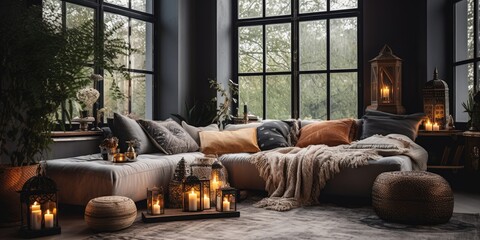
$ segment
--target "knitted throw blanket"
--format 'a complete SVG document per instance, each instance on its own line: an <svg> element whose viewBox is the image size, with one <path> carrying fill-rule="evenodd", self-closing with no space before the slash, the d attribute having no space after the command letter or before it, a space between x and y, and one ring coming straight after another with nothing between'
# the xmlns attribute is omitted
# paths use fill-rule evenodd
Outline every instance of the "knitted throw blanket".
<svg viewBox="0 0 480 240"><path fill-rule="evenodd" d="M259 171L260 175L266 182L266 187L269 197L258 202L253 206L280 211L286 211L301 205L308 205L317 204L320 195L320 191L325 187L327 181L344 168L355 168L369 164L367 160L377 160L385 156L397 155L401 154L408 155L416 162L426 162L427 156L425 150L418 148L412 148L413 141L404 139L397 136L381 136L377 135L349 145L342 145L334 147L329 147L325 145L312 145L306 148L290 147L271 150L257 153L251 156L251 162L256 166ZM385 146L388 143L391 147Z"/></svg>

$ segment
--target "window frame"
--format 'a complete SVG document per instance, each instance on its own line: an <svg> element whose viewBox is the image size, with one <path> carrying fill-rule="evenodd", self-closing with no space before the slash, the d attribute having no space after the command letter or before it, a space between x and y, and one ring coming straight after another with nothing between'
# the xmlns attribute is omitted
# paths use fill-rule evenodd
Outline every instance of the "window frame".
<svg viewBox="0 0 480 240"><path fill-rule="evenodd" d="M62 29L66 28L66 22L67 3L75 4L76 5L93 9L94 13L94 37L97 38L103 34L98 34L104 32L104 13L116 14L128 18L128 27L129 37L132 30L130 24L131 19L140 20L152 24L152 70L147 70L135 69L131 68L131 61L128 62L128 67L124 69L130 73L148 74L152 76L152 99L145 99L147 102L151 100L152 112L145 112L145 117L149 116L153 117L154 101L153 90L155 87L157 76L156 58L155 54L156 50L156 45L155 43L157 39L156 28L157 21L155 3L157 1L152 1L152 13L143 12L131 8L131 0L128 1L128 8L110 3L106 2L103 0L58 0L61 2L62 24ZM99 99L97 101L98 109L93 109L93 115L96 116L96 112L100 109L104 107L105 91L104 81L99 81L95 87L99 91L100 95ZM105 71L99 67L94 67L93 69L94 73L105 77ZM127 97L128 105L128 113L132 113L132 99ZM86 63L85 66L92 67L92 64ZM127 43L130 47L130 36ZM131 81L135 81L130 79L129 86L131 86Z"/></svg>
<svg viewBox="0 0 480 240"><path fill-rule="evenodd" d="M262 118L266 120L267 112L267 91L266 87L267 76L284 75L290 75L291 83L291 117L297 120L300 116L300 76L303 74L326 74L327 104L327 120L331 119L331 110L330 91L331 73L357 73L357 119L363 112L364 106L363 95L363 0L358 0L357 4L357 8L337 10L330 11L330 1L326 0L326 11L322 12L318 12L300 13L299 4L299 0L291 0L291 15L269 16L266 15L266 0L262 0L263 7L261 17L238 19L238 0L234 0L232 6L232 17L233 27L232 35L233 57L232 65L234 82L239 84L239 77L248 76L255 76L262 77L263 85L263 100L262 104L263 114ZM355 17L357 21L357 68L345 69L331 69L330 58L330 20ZM326 20L326 70L300 70L300 22ZM268 72L266 66L267 45L266 44L266 26L273 24L284 24L291 23L291 59L290 71L282 71ZM239 27L262 26L263 34L262 38L263 50L262 56L263 64L263 68L262 72L248 73L239 73ZM238 100L233 106L233 114L239 116L239 104ZM234 98L239 99L239 94L235 94Z"/></svg>
<svg viewBox="0 0 480 240"><path fill-rule="evenodd" d="M454 88L454 102L453 106L455 115L456 115L458 103L456 91L457 83L462 79L457 79L457 68L463 67L463 66L467 67L469 64L473 64L473 93L480 91L480 45L479 47L480 41L480 21L479 16L480 0L471 0L474 2L473 11L473 57L458 61L457 58L457 25L456 18L457 20L456 4L461 2L464 0L455 0L452 2L453 20L453 33L452 40L453 44L452 51L453 51L452 58L452 67L454 82L453 86ZM458 115L454 118L457 119Z"/></svg>

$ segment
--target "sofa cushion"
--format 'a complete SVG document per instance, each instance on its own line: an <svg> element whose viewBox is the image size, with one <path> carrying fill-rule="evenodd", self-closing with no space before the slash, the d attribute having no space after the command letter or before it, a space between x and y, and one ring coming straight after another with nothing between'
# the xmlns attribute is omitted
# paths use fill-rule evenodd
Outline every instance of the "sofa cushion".
<svg viewBox="0 0 480 240"><path fill-rule="evenodd" d="M288 124L284 122L280 121L268 121L257 127L257 139L259 147L263 151L272 149L280 147L289 147L289 139L290 129Z"/></svg>
<svg viewBox="0 0 480 240"><path fill-rule="evenodd" d="M199 132L204 131L219 131L219 128L217 124L211 124L207 126L203 127L196 127L188 124L184 121L182 121L182 126L189 135L195 140L198 145L200 145L200 143Z"/></svg>
<svg viewBox="0 0 480 240"><path fill-rule="evenodd" d="M231 131L240 130L238 129L252 128L256 128L263 124L260 122L253 122L255 123L241 124L229 124L225 126L224 130Z"/></svg>
<svg viewBox="0 0 480 240"><path fill-rule="evenodd" d="M377 111L367 110L365 115L362 117L363 121L362 135L361 139L367 138L376 134L382 135L386 135L394 133L404 135L408 137L413 140L415 140L417 136L418 129L421 122L425 115L424 113L418 113L407 115L399 115Z"/></svg>
<svg viewBox="0 0 480 240"><path fill-rule="evenodd" d="M197 151L199 147L197 143L192 138L179 124L174 121L170 119L163 121L157 121L143 120L141 119L137 121L144 130L159 149L166 154L174 154Z"/></svg>
<svg viewBox="0 0 480 240"><path fill-rule="evenodd" d="M301 128L300 132L300 136L298 141L296 145L298 147L306 147L310 145L324 144L330 146L335 146L343 144L349 144L352 140L353 135L350 133L355 126L355 120L351 119L342 119L340 120L336 120L324 121L312 123Z"/></svg>
<svg viewBox="0 0 480 240"><path fill-rule="evenodd" d="M126 141L137 139L138 143L136 148L137 154L141 154L148 153L158 152L158 150L155 146L150 140L146 133L142 129L140 125L134 120L120 114L114 112L113 127L114 125L113 133L119 140L119 148L121 152L126 151L128 147Z"/></svg>
<svg viewBox="0 0 480 240"><path fill-rule="evenodd" d="M199 133L201 146L201 152L205 154L217 154L219 155L229 153L239 153L243 152L248 153L252 153L260 151L257 141L257 132L256 128L246 128L233 131L203 131Z"/></svg>

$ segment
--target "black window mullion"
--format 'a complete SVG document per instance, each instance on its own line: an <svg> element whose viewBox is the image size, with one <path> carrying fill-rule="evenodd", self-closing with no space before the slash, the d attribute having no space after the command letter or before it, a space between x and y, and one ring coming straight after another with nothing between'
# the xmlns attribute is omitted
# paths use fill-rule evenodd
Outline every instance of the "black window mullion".
<svg viewBox="0 0 480 240"><path fill-rule="evenodd" d="M291 54L291 87L291 97L292 95L291 104L291 117L295 119L299 118L300 95L299 84L299 36L299 24L298 20L299 2L298 0L294 0L292 6L292 10L293 18L291 35L292 35L291 45L292 49Z"/></svg>
<svg viewBox="0 0 480 240"><path fill-rule="evenodd" d="M473 47L475 63L473 65L474 70L473 71L474 87L477 91L479 90L478 81L478 66L479 62L478 61L480 57L477 50L478 50L478 46L479 26L478 27L479 21L478 19L479 15L478 8L479 4L479 0L474 0L474 18L473 29L474 33L473 38L474 38L473 43Z"/></svg>
<svg viewBox="0 0 480 240"><path fill-rule="evenodd" d="M103 5L103 0L99 0L99 4L95 10L95 37L97 41L102 42L103 42L103 38L104 34L100 34L104 32L104 26ZM100 92L100 96L98 100L99 108L103 108L104 104L105 89L104 84L101 84L101 82L97 82L97 86L95 86L98 90ZM103 68L97 67L93 70L97 73L103 76L105 75ZM103 44L101 49L98 50L102 51L97 55L102 58L103 58ZM94 109L94 116L96 116L96 109Z"/></svg>
<svg viewBox="0 0 480 240"><path fill-rule="evenodd" d="M326 70L327 68L326 75L326 81L327 87L326 85L327 93L327 99L326 97L327 103L326 105L327 109L327 120L330 120L331 115L330 113L331 109L330 102L331 102L330 97L330 85L331 75L330 68L331 70L330 61L330 19L326 19ZM329 9L330 5L328 0L327 3L327 9Z"/></svg>
<svg viewBox="0 0 480 240"><path fill-rule="evenodd" d="M267 113L266 111L267 107L267 102L266 100L267 96L267 92L266 73L266 56L267 52L266 39L266 24L262 25L262 29L263 33L262 37L263 51L263 119L266 119ZM264 15L265 13L265 6L264 4L263 12L264 10ZM265 3L265 0L263 0L264 2Z"/></svg>

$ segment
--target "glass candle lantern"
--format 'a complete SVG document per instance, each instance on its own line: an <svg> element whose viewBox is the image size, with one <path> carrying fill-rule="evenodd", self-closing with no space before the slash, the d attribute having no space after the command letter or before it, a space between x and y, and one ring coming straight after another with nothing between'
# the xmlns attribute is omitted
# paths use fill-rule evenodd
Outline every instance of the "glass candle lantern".
<svg viewBox="0 0 480 240"><path fill-rule="evenodd" d="M183 204L183 211L190 212L202 211L204 206L203 202L204 198L204 193L203 182L199 180L197 176L189 176L182 182Z"/></svg>
<svg viewBox="0 0 480 240"><path fill-rule="evenodd" d="M429 129L431 123L432 125L437 124L438 126L438 130L442 130L446 128L447 123L447 119L450 115L449 110L449 90L448 86L446 82L438 78L438 71L436 67L433 74L433 79L427 82L422 90L423 92L423 106L424 112L427 116L428 121L424 124L426 132L427 131L436 129Z"/></svg>
<svg viewBox="0 0 480 240"><path fill-rule="evenodd" d="M147 188L147 213L151 215L157 215L164 214L165 205L164 204L164 197L163 188L154 187L152 188Z"/></svg>
<svg viewBox="0 0 480 240"><path fill-rule="evenodd" d="M224 187L226 183L226 177L224 173L224 167L221 163L221 162L217 160L213 163L211 167L212 169L210 179L210 185L211 193L210 198L212 199L212 203L215 203L215 197L214 195L217 189Z"/></svg>
<svg viewBox="0 0 480 240"><path fill-rule="evenodd" d="M237 193L237 189L236 189L232 187L223 187L225 188L221 188L216 191L216 210L220 212L223 212L236 211Z"/></svg>
<svg viewBox="0 0 480 240"><path fill-rule="evenodd" d="M203 192L203 210L210 209L211 209L213 199L212 198L210 186L210 180L206 179L204 180L199 180L202 182Z"/></svg>
<svg viewBox="0 0 480 240"><path fill-rule="evenodd" d="M382 49L378 56L370 61L371 65L371 105L368 106L367 109L375 110L397 114L402 114L406 111L402 104L402 79L401 75L402 63L401 59L393 54L392 49L386 44Z"/></svg>
<svg viewBox="0 0 480 240"><path fill-rule="evenodd" d="M46 236L60 233L61 229L58 223L58 215L57 208L58 204L57 199L57 188L55 182L51 179L41 174L41 168L40 166L37 175L27 180L20 191L21 211L21 226L19 231L21 236L27 238Z"/></svg>

